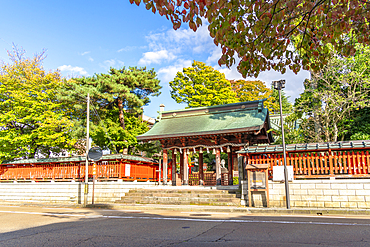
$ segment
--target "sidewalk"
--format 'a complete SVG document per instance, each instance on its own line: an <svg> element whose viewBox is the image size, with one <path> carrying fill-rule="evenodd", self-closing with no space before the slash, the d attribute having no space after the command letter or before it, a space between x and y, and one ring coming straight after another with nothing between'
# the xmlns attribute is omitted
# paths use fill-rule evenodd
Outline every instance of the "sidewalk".
<svg viewBox="0 0 370 247"><path fill-rule="evenodd" d="M159 211L204 212L241 213L255 215L353 215L363 215L370 216L370 209L339 209L319 208L315 209L309 208L293 208L289 209L283 208L259 208L251 207L217 206L184 205L174 205L152 204L123 204L111 203L103 204L97 203L99 204L91 204L87 205L87 208L107 209L126 210L153 211ZM58 207L83 208L83 204L67 203L35 202L1 201L0 199L0 206L6 207L7 206L12 206L49 207Z"/></svg>

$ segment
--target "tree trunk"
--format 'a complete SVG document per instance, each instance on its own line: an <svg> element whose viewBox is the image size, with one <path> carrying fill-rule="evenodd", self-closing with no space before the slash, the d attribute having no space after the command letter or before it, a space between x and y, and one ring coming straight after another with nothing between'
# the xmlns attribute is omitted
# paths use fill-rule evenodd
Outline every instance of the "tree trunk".
<svg viewBox="0 0 370 247"><path fill-rule="evenodd" d="M123 102L121 98L119 96L117 99L117 103L119 110L119 117L120 123L122 128L125 129L124 113L123 104Z"/></svg>
<svg viewBox="0 0 370 247"><path fill-rule="evenodd" d="M333 123L334 127L334 129L333 142L337 142L338 136L338 128L336 123Z"/></svg>

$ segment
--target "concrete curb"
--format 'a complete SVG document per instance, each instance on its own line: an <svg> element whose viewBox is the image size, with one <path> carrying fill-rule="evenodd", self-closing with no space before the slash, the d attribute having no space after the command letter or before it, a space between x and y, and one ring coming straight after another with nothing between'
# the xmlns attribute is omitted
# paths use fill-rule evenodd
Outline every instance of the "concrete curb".
<svg viewBox="0 0 370 247"><path fill-rule="evenodd" d="M94 208L124 209L141 210L150 210L183 211L212 212L218 212L241 213L249 214L268 215L299 215L303 214L316 215L370 215L370 210L348 209L330 209L320 208L316 209L298 208L289 209L281 208L253 208L249 207L217 206L209 206L187 205L169 205L147 204L105 204L94 204L87 207Z"/></svg>
<svg viewBox="0 0 370 247"><path fill-rule="evenodd" d="M87 205L87 208L98 209L107 209L118 210L122 209L129 210L152 211L161 211L204 212L214 212L235 213L239 213L253 215L366 215L370 215L370 209L337 209L319 208L315 209L307 208L293 208L289 209L283 208L261 208L226 206L212 206L190 205L174 205L152 204L125 204L109 203L107 204L91 204ZM0 200L0 206L6 207L7 206L45 207L56 207L79 208L83 208L82 204L69 203L36 202L4 201Z"/></svg>

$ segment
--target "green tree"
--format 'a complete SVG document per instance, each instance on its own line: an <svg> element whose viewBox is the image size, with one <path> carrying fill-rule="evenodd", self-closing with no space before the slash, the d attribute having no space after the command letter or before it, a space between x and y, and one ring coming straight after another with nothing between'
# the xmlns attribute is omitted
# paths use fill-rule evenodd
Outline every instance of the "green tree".
<svg viewBox="0 0 370 247"><path fill-rule="evenodd" d="M95 144L103 148L107 148L121 152L125 149L130 153L135 153L141 147L146 146L137 144L136 136L145 133L148 129L147 123L143 122L139 116L142 112L141 107L150 102L149 96L159 96L161 87L155 71L144 68L131 67L127 69L125 67L121 69L111 68L107 74L97 74L91 77L71 79L60 98L68 102L73 105L74 110L74 114L79 121L81 126L85 126L86 120L86 108L85 97L89 92L94 112L92 116L91 130L90 134ZM83 139L85 130L81 128L76 131L79 135Z"/></svg>
<svg viewBox="0 0 370 247"><path fill-rule="evenodd" d="M239 102L237 101L236 94L232 89L230 81L226 79L224 74L216 70L210 66L206 66L204 62L193 61L192 67L184 68L182 72L177 72L176 77L169 84L171 88L171 97L178 103L186 103L190 107L195 107L219 105Z"/></svg>
<svg viewBox="0 0 370 247"><path fill-rule="evenodd" d="M365 108L370 101L369 93L370 87L369 67L370 55L369 48L358 45L356 55L350 58L341 57L334 54L332 60L318 73L311 72L311 80L304 81L305 90L297 100L296 98L295 109L298 114L306 114L303 119L302 126L306 140L310 142L315 142L344 140L348 134L352 136L356 133L349 134L347 126L354 122L347 119L354 119L355 115L359 109Z"/></svg>
<svg viewBox="0 0 370 247"><path fill-rule="evenodd" d="M272 88L270 89L266 86L264 82L258 80L254 81L240 80L231 80L233 90L235 91L240 102L252 101L264 99L268 99L263 103L269 110L271 114L277 114L279 111L279 98L278 91ZM289 97L282 91L282 105L283 113L291 113L293 109L293 105L288 101Z"/></svg>
<svg viewBox="0 0 370 247"><path fill-rule="evenodd" d="M344 56L352 56L355 52L354 40L360 43L370 45L370 30L369 26L370 10L370 5L367 1L349 0L300 1L296 0L281 0L263 1L241 0L230 1L220 0L187 0L183 1L175 0L145 0L144 3L147 9L158 13L172 21L174 30L179 29L182 23L188 23L190 28L195 31L202 23L202 16L209 24L209 30L215 44L222 47L222 55L218 63L230 66L234 64L236 54L240 59L237 70L244 76L253 76L257 77L260 72L272 69L284 73L288 67L296 73L302 68L316 72L320 71L329 61L331 57L327 44L331 44L337 52ZM131 3L141 4L141 0L130 0ZM291 49L292 40L296 49ZM315 58L315 64L309 61ZM343 39L346 34L347 38Z"/></svg>
<svg viewBox="0 0 370 247"><path fill-rule="evenodd" d="M266 104L268 108L270 104L271 106L271 111L269 107L271 114L280 114L279 91L275 89L272 86L271 91L272 89L272 93ZM289 103L289 97L291 96L287 96L283 90L281 92L282 110L283 114L289 114L293 112L293 105L290 101Z"/></svg>
<svg viewBox="0 0 370 247"><path fill-rule="evenodd" d="M48 157L52 154L57 154L64 151L72 151L76 140L71 137L71 131L73 123L67 113L67 107L56 98L56 94L60 88L64 83L58 71L50 72L46 72L42 66L42 62L44 58L44 52L31 58L25 58L25 51L15 48L13 52L9 52L11 63L2 64L0 72L0 160L5 160L17 158L27 158Z"/></svg>

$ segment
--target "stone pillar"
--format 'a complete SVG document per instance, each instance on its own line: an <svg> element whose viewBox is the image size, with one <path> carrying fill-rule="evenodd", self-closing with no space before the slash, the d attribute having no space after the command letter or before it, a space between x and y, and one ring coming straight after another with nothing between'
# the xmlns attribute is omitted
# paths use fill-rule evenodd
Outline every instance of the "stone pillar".
<svg viewBox="0 0 370 247"><path fill-rule="evenodd" d="M172 186L176 186L176 157L175 150L177 149L173 149L172 152Z"/></svg>
<svg viewBox="0 0 370 247"><path fill-rule="evenodd" d="M168 152L167 150L163 150L163 184L166 185L167 185L168 168Z"/></svg>
<svg viewBox="0 0 370 247"><path fill-rule="evenodd" d="M219 148L217 148L216 151L216 185L221 185L221 153Z"/></svg>
<svg viewBox="0 0 370 247"><path fill-rule="evenodd" d="M183 184L184 178L184 152L183 150L181 154L180 152L180 180L181 184Z"/></svg>
<svg viewBox="0 0 370 247"><path fill-rule="evenodd" d="M233 158L232 149L230 149L228 153L228 183L229 185L233 185Z"/></svg>
<svg viewBox="0 0 370 247"><path fill-rule="evenodd" d="M189 178L188 173L188 156L186 152L186 150L184 150L183 153L184 154L183 157L183 170L184 168L183 175L183 185L188 185L188 176Z"/></svg>
<svg viewBox="0 0 370 247"><path fill-rule="evenodd" d="M198 165L199 163L199 185L204 185L204 179L203 164L203 153L201 149L199 153L199 158L198 163L199 161Z"/></svg>
<svg viewBox="0 0 370 247"><path fill-rule="evenodd" d="M233 171L238 171L238 154L234 152L233 155Z"/></svg>
<svg viewBox="0 0 370 247"><path fill-rule="evenodd" d="M244 174L243 169L243 165L244 157L240 155L238 155L238 165L239 181L239 189L242 189L241 185L242 187L242 185L241 181L244 180L243 175Z"/></svg>

